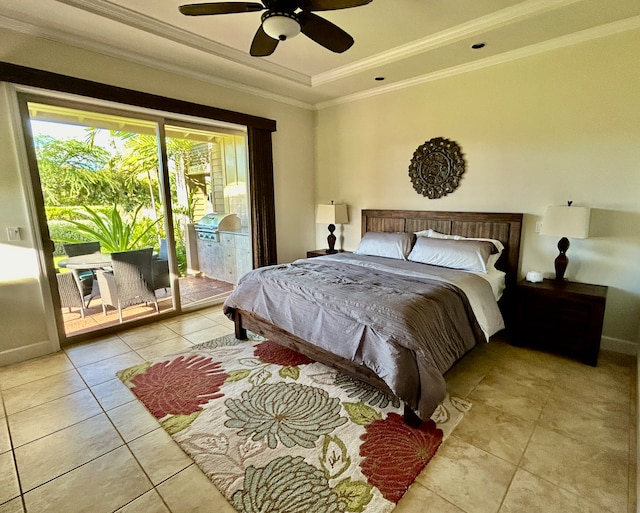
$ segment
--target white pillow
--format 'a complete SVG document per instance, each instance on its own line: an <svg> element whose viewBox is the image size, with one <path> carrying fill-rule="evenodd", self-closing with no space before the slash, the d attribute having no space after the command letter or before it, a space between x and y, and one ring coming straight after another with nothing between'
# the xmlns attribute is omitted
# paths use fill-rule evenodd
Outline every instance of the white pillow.
<svg viewBox="0 0 640 513"><path fill-rule="evenodd" d="M412 244L413 236L411 233L366 232L362 239L358 247L354 253L364 255L377 256L405 260L410 252Z"/></svg>
<svg viewBox="0 0 640 513"><path fill-rule="evenodd" d="M445 234L438 232L437 232L431 229L427 229L429 230L419 231L421 232L415 232L416 237L427 237L445 239L452 239L456 236L452 235Z"/></svg>
<svg viewBox="0 0 640 513"><path fill-rule="evenodd" d="M440 239L463 240L469 240L486 241L490 242L495 246L497 253L491 254L487 263L487 269L495 269L495 265L499 259L504 249L502 242L496 239L482 238L473 238L456 235L450 235L437 232L431 229L430 229L414 233L418 237L428 237Z"/></svg>
<svg viewBox="0 0 640 513"><path fill-rule="evenodd" d="M432 265L476 272L487 273L487 266L489 258L495 250L494 245L488 241L439 239L432 237L419 237L409 255L408 260Z"/></svg>

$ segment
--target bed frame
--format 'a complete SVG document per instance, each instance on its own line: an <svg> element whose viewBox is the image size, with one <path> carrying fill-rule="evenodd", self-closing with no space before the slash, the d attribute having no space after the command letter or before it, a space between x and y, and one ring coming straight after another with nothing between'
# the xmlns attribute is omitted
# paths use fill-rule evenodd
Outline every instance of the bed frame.
<svg viewBox="0 0 640 513"><path fill-rule="evenodd" d="M506 273L506 289L500 304L507 326L512 316L512 292L517 281L522 220L522 213L489 213L389 210L362 210L362 234L373 231L378 232L403 232L412 233L429 229L442 233L473 237L488 238L500 240L506 246L496 267ZM248 311L237 309L233 312L236 339L246 339L248 330L270 339L365 382L381 390L393 395L386 383L368 368L355 365L351 362L310 344ZM412 409L405 405L405 422L412 426L420 425L421 420Z"/></svg>

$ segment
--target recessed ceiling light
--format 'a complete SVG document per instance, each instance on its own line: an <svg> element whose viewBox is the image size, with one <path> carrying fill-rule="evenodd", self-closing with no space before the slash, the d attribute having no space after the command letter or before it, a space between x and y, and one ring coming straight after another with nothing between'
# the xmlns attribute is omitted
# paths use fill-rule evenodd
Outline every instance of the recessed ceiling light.
<svg viewBox="0 0 640 513"><path fill-rule="evenodd" d="M484 48L486 45L487 44L483 42L479 42L472 45L471 48L476 50L479 49Z"/></svg>
<svg viewBox="0 0 640 513"><path fill-rule="evenodd" d="M374 78L376 79L374 80L379 81L384 81L385 79L385 77L379 76Z"/></svg>

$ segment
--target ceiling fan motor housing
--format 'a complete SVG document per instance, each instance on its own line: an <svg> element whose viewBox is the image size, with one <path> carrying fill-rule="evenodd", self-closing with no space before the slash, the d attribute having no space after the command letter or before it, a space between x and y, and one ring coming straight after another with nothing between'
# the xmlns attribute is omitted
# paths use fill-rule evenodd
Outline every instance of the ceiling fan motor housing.
<svg viewBox="0 0 640 513"><path fill-rule="evenodd" d="M270 37L277 40L284 41L295 36L300 33L301 30L300 23L295 13L282 11L269 10L261 15L262 23L262 27L265 33Z"/></svg>

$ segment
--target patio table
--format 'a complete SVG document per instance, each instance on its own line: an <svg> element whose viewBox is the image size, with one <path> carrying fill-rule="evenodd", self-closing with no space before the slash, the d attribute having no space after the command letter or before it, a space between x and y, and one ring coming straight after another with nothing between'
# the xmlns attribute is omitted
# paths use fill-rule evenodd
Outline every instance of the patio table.
<svg viewBox="0 0 640 513"><path fill-rule="evenodd" d="M58 266L62 268L67 268L73 270L93 270L107 267L111 267L111 259L110 254L96 252L90 254L73 256L59 262L58 261Z"/></svg>

